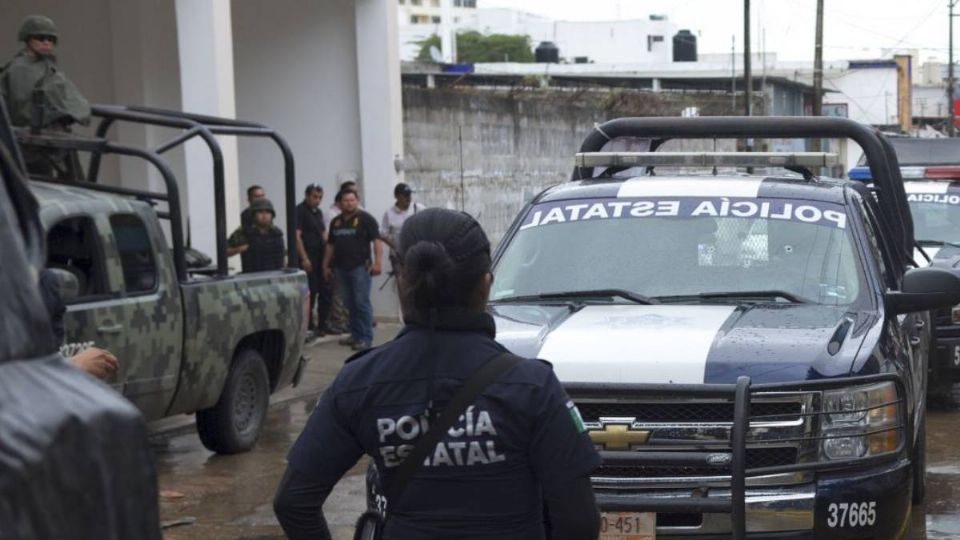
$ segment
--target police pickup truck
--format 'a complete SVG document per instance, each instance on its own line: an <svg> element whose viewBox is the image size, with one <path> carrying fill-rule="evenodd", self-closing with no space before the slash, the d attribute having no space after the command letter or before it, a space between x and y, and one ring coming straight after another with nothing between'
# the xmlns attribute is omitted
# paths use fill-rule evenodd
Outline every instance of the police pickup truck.
<svg viewBox="0 0 960 540"><path fill-rule="evenodd" d="M18 134L21 145L35 159L53 158L61 162L83 151L92 155L85 178L54 178L34 176L30 187L40 206L40 217L47 236L47 267L56 275L67 310L65 315L66 339L62 351L67 357L91 345L110 350L119 360L119 371L107 382L136 405L147 421L196 411L196 426L204 446L221 454L250 450L261 432L270 393L296 383L305 365L301 350L306 328L307 287L305 275L297 269L296 249L288 247L289 269L229 276L225 248L226 230L223 165L215 133L265 137L278 142L286 162L288 232L293 230L294 185L292 157L283 139L270 129L252 124L161 110L100 106L93 109L100 122L95 139L69 135ZM213 153L218 260L215 270L195 274L187 265L177 181L160 154L193 137L201 137ZM156 168L167 190L163 193L137 190L98 183L100 159L105 154L126 155L144 159ZM122 121L163 126L183 131L170 143L154 151L119 144L104 138L113 123Z"/></svg>
<svg viewBox="0 0 960 540"><path fill-rule="evenodd" d="M916 262L944 268L957 268L960 263L960 176L960 139L926 139L897 137L889 139L896 152L916 232L917 244L914 258ZM933 323L933 344L929 360L930 384L928 395L943 403L960 403L960 389L955 385L960 382L960 305L934 310L931 315ZM849 178L872 183L871 170L862 164L849 171Z"/></svg>
<svg viewBox="0 0 960 540"><path fill-rule="evenodd" d="M545 190L524 208L497 250L489 308L497 319L497 339L517 354L549 360L574 401L604 461L592 478L602 515L601 539L671 538L899 538L904 536L912 502L923 498L926 352L930 339L926 311L960 301L960 277L943 268L912 268L913 229L896 158L887 142L874 130L842 119L768 118L623 118L599 125L584 141L572 181ZM865 150L875 181L874 193L861 182L817 177L816 173L836 156L825 154L602 152L606 143L623 137L649 141L653 151L670 139L765 138L851 138ZM793 171L767 175L717 174L724 167L781 167ZM700 175L666 171L679 167L706 169Z"/></svg>

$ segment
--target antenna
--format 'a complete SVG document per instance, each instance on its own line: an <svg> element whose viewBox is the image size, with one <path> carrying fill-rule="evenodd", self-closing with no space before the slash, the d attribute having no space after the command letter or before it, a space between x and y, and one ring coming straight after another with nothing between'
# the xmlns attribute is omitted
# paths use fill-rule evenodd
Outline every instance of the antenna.
<svg viewBox="0 0 960 540"><path fill-rule="evenodd" d="M429 51L430 56L433 62L440 64L444 63L444 61L441 50L435 45L431 45Z"/></svg>

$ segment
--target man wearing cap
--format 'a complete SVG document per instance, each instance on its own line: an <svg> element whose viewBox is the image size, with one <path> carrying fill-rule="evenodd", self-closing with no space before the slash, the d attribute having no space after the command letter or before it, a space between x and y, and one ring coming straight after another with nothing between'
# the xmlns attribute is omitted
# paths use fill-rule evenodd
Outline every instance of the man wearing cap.
<svg viewBox="0 0 960 540"><path fill-rule="evenodd" d="M243 273L268 271L282 269L285 264L285 249L282 231L273 224L275 213L272 202L265 198L261 198L254 201L250 206L253 216L253 225L246 227L240 227L232 233L228 240L227 256L231 257L237 254L241 254L242 269Z"/></svg>
<svg viewBox="0 0 960 540"><path fill-rule="evenodd" d="M394 187L395 205L386 210L382 218L380 232L382 240L390 247L390 259L394 275L398 270L398 240L400 231L407 218L426 208L423 204L412 202L413 191L407 183L399 183Z"/></svg>

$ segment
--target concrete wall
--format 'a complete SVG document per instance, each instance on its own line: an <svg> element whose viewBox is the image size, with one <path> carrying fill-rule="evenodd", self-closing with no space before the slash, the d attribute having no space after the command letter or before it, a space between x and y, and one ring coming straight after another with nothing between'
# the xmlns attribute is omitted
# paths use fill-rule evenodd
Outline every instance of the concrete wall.
<svg viewBox="0 0 960 540"><path fill-rule="evenodd" d="M297 160L298 197L307 183L320 183L325 189L324 209L329 206L338 183L348 177L360 177L361 157L356 49L355 8L353 0L275 0L268 3L257 0L234 0L232 5L237 116L241 118L264 123L276 129L286 137ZM284 213L282 156L266 141L240 140L240 187L243 191L252 184L262 184L277 208L278 216Z"/></svg>
<svg viewBox="0 0 960 540"><path fill-rule="evenodd" d="M694 95L635 92L494 91L486 90L435 90L405 86L403 95L406 166L406 179L417 191L415 198L429 206L462 209L477 217L494 243L500 240L525 202L547 187L568 180L573 167L573 158L583 139L596 124L615 117L653 115L666 109L678 111L699 104ZM729 102L701 108L701 115L729 114ZM463 182L464 190L460 188L460 141L462 129ZM732 150L732 143L722 141L719 150ZM694 144L683 148L712 149L712 141L708 147Z"/></svg>

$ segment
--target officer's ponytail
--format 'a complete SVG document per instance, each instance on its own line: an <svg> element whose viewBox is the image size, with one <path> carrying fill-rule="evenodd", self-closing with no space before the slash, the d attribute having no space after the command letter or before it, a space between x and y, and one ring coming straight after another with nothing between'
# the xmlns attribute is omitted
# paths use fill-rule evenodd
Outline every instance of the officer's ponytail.
<svg viewBox="0 0 960 540"><path fill-rule="evenodd" d="M471 309L483 304L481 283L484 276L490 272L491 263L489 242L478 222L465 213L441 209L427 209L414 215L407 219L400 234L400 246L402 265L400 285L400 296L405 318L411 321L433 324L439 312L450 309Z"/></svg>

